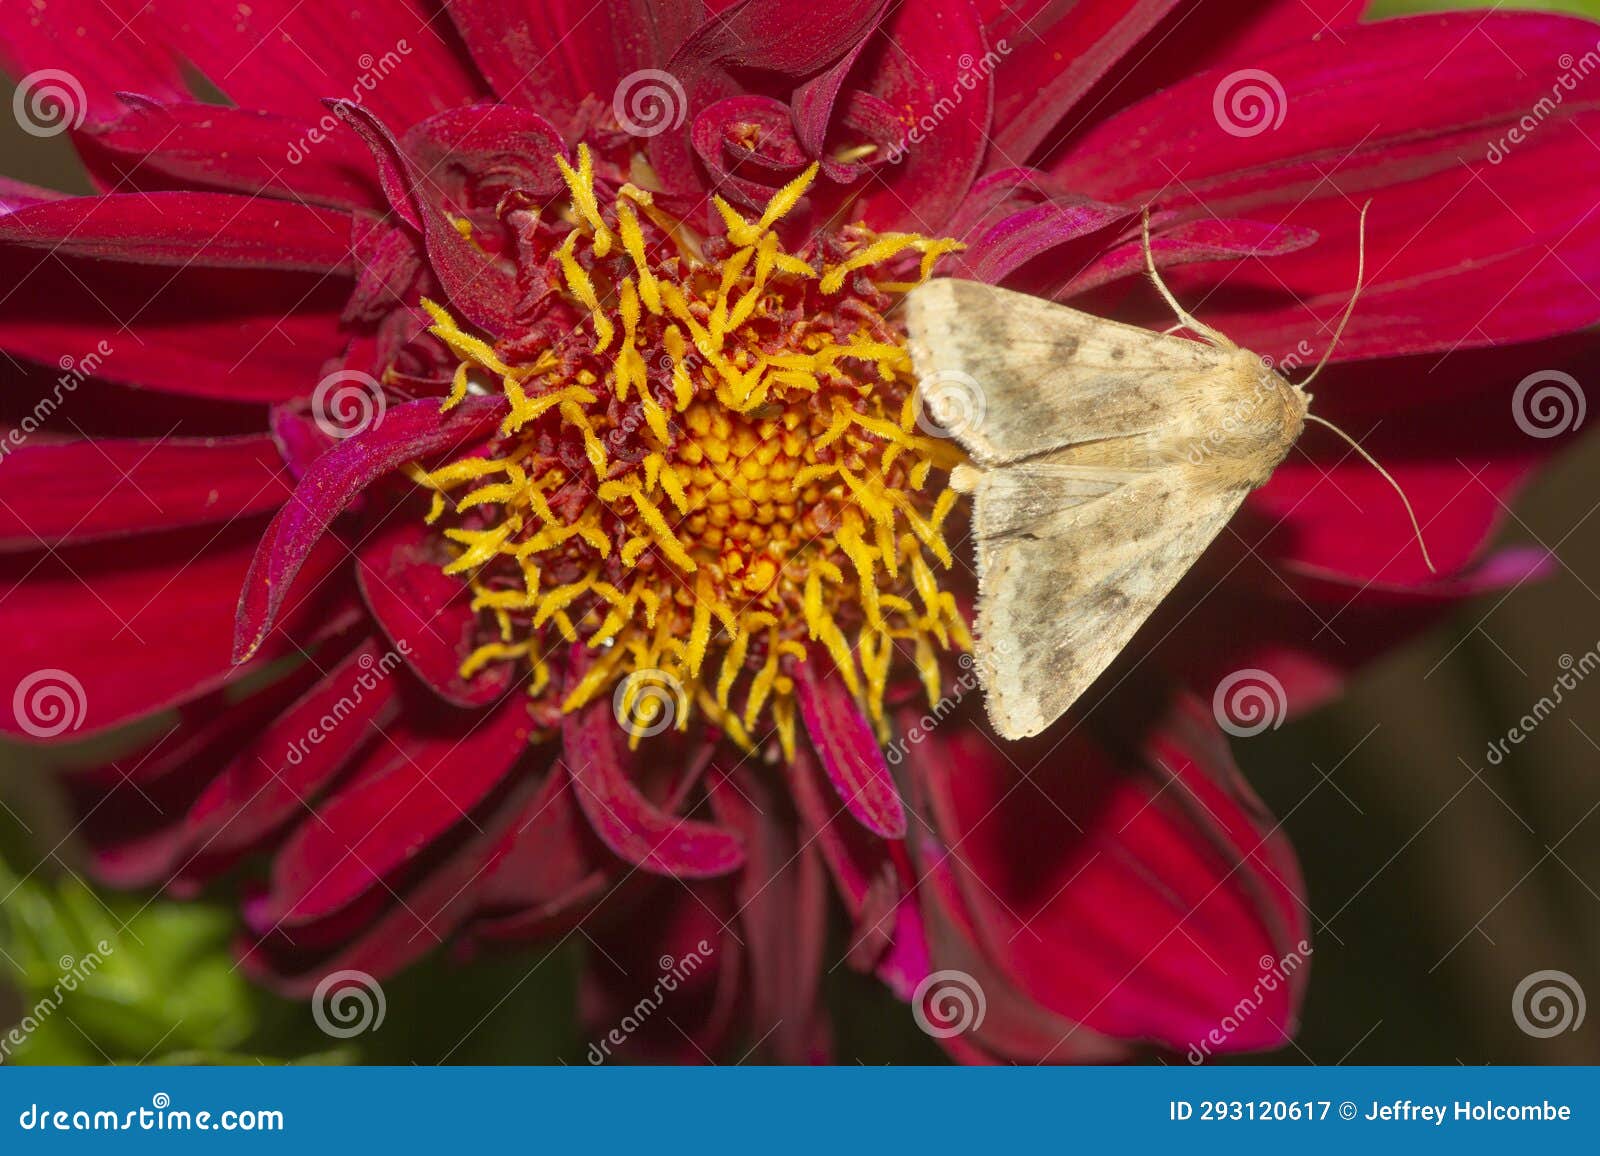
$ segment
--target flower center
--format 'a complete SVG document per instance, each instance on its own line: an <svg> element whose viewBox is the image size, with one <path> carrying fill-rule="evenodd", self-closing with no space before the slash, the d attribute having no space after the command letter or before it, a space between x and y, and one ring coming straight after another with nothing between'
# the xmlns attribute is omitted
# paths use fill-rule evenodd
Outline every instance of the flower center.
<svg viewBox="0 0 1600 1156"><path fill-rule="evenodd" d="M793 666L820 646L881 728L885 691L897 651L919 672L930 696L939 696L938 649L971 644L952 595L940 589L935 570L953 562L942 528L956 498L943 479L962 456L955 444L922 429L909 356L888 311L956 242L849 227L831 229L790 251L777 228L809 188L816 166L779 191L753 223L716 198L723 235L702 238L631 184L597 181L591 154L580 145L576 169L558 160L569 187L565 237L533 270L545 287L539 320L521 337L492 346L461 329L447 311L425 300L435 333L460 359L446 411L474 392L503 391L510 410L490 446L416 478L436 492L429 517L459 549L445 572L465 576L491 634L463 664L466 678L493 662L526 662L535 697L550 690L549 653L563 644L583 643L591 658L561 691L560 708L570 712L614 689L618 712L645 726L661 699L640 708L634 690L670 684L681 728L696 709L745 747L767 721L792 753L795 723Z"/></svg>

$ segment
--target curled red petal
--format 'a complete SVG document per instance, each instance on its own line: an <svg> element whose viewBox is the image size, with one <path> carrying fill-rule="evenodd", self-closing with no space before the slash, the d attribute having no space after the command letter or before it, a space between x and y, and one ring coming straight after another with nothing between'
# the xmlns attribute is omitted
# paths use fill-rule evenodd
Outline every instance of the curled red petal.
<svg viewBox="0 0 1600 1156"><path fill-rule="evenodd" d="M506 329L516 295L514 277L507 269L464 237L446 217L439 203L443 190L403 151L380 119L370 110L349 100L334 100L327 103L361 136L376 160L383 189L395 211L422 233L431 265L453 307L479 328L496 335Z"/></svg>
<svg viewBox="0 0 1600 1156"><path fill-rule="evenodd" d="M391 881L399 894L385 892L371 910L344 909L314 928L275 929L257 939L240 942L244 967L275 990L290 997L305 998L331 973L348 968L383 977L398 971L445 942L474 913L479 882L504 855L507 837L517 825L528 797L537 787L537 779L530 776L512 782L459 826L448 846L436 851L415 878ZM332 949L315 950L308 941L325 941Z"/></svg>
<svg viewBox="0 0 1600 1156"><path fill-rule="evenodd" d="M300 481L289 501L273 520L259 546L240 594L234 650L235 661L243 661L254 653L268 635L300 566L339 514L375 480L412 460L467 445L491 430L506 406L503 398L471 397L450 413L441 417L437 401L424 399L382 411L373 425L319 458Z"/></svg>
<svg viewBox="0 0 1600 1156"><path fill-rule="evenodd" d="M622 859L655 874L691 878L713 877L729 873L745 863L745 851L739 836L717 825L666 813L650 801L631 780L621 730L608 699L567 715L563 722L563 760L571 776L577 801L598 836Z"/></svg>
<svg viewBox="0 0 1600 1156"><path fill-rule="evenodd" d="M829 660L815 651L810 659L800 665L796 682L796 695L807 732L827 774L851 815L872 833L887 839L901 839L906 833L906 815L896 785L871 726L840 678L820 668Z"/></svg>
<svg viewBox="0 0 1600 1156"><path fill-rule="evenodd" d="M469 679L461 677L461 666L479 643L478 615L471 607L470 590L461 577L443 574L443 567L454 559L446 543L411 512L402 511L388 526L366 538L358 554L357 579L364 598L373 616L414 673L445 701L464 708L484 707L496 702L511 689L514 667L504 662L492 663Z"/></svg>

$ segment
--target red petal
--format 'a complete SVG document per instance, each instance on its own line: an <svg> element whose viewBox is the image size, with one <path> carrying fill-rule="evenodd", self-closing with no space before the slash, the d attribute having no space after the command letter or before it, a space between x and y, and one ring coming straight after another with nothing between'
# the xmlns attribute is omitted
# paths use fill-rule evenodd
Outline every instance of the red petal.
<svg viewBox="0 0 1600 1156"><path fill-rule="evenodd" d="M714 877L737 869L746 859L741 840L731 832L709 823L680 817L662 811L643 794L630 778L620 725L613 716L611 701L603 700L564 717L562 759L571 775L578 804L603 842L622 859L655 874L689 878Z"/></svg>
<svg viewBox="0 0 1600 1156"><path fill-rule="evenodd" d="M53 254L161 265L293 270L322 273L351 271L349 214L292 202L205 192L161 191L67 198L26 207L0 217L0 242L50 250Z"/></svg>
<svg viewBox="0 0 1600 1156"><path fill-rule="evenodd" d="M1004 4L986 29L991 49L1004 48L997 53L994 71L994 135L991 168L1023 162L1101 77L1179 5L1177 0L1092 0L1086 3L1062 4L1049 0L1029 0L1021 4Z"/></svg>
<svg viewBox="0 0 1600 1156"><path fill-rule="evenodd" d="M685 0L548 0L536 7L519 0L454 0L447 10L480 69L502 100L524 105L548 117L570 121L583 98L592 94L610 104L620 81L640 68L661 68L700 18L699 5Z"/></svg>
<svg viewBox="0 0 1600 1156"><path fill-rule="evenodd" d="M1282 99L1262 80L1269 128L1219 117L1212 106L1250 78L1216 72L1195 76L1116 115L1078 139L1052 172L1071 187L1106 200L1198 206L1192 211L1273 221L1317 232L1320 244L1262 266L1233 267L1220 287L1214 268L1173 277L1180 297L1207 297L1206 321L1248 347L1280 359L1304 340L1317 356L1351 293L1358 242L1356 204L1373 197L1367 230L1368 283L1338 352L1342 359L1529 340L1574 329L1600 318L1600 301L1588 289L1600 269L1600 222L1588 193L1600 180L1600 157L1590 144L1600 129L1600 116L1577 100L1560 104L1518 145L1508 135L1540 100L1550 101L1549 60L1564 47L1577 56L1593 48L1593 24L1552 15L1464 14L1376 22L1342 29L1338 37L1299 44L1253 62L1281 88ZM1170 181L1174 163L1183 166L1182 182Z"/></svg>
<svg viewBox="0 0 1600 1156"><path fill-rule="evenodd" d="M352 208L381 207L381 202L368 155L344 132L329 133L308 122L263 111L190 102L163 104L125 95L129 107L118 118L92 131L93 143L120 159L125 170L160 174L187 183L273 197L292 194L297 200Z"/></svg>
<svg viewBox="0 0 1600 1156"><path fill-rule="evenodd" d="M304 663L285 677L235 703L227 702L225 689L180 706L179 721L153 740L98 767L69 775L65 783L82 816L79 830L90 847L96 876L114 887L158 886L177 892L189 890L189 880L176 878L179 871L189 874L193 851L182 819L197 798L233 758L239 749L317 676L314 664Z"/></svg>
<svg viewBox="0 0 1600 1156"><path fill-rule="evenodd" d="M815 652L811 659L801 664L796 681L796 694L808 734L829 777L851 814L867 829L882 838L899 839L906 834L906 817L895 782L871 727L840 678L819 669L829 659Z"/></svg>
<svg viewBox="0 0 1600 1156"><path fill-rule="evenodd" d="M928 971L927 948L916 903L908 894L915 879L902 844L877 838L855 823L839 822L843 813L826 794L821 773L811 752L802 746L787 767L790 790L809 841L815 840L855 925L849 952L850 963L861 970L873 970L903 1000Z"/></svg>
<svg viewBox="0 0 1600 1156"><path fill-rule="evenodd" d="M268 635L299 568L339 514L378 478L417 458L462 447L488 432L504 410L503 398L470 398L448 415L440 415L437 401L426 399L408 403L380 413L371 427L349 438L314 463L266 531L240 595L234 653L239 662L251 656Z"/></svg>
<svg viewBox="0 0 1600 1156"><path fill-rule="evenodd" d="M0 280L27 290L11 292L0 312L0 349L54 367L65 354L81 371L94 359L94 375L126 384L147 386L178 394L245 402L282 401L308 396L319 379L322 365L345 345L336 325L349 291L348 281L298 273L221 270L196 267L177 269L125 264L110 268L102 263L0 246ZM62 391L72 391L74 376L62 374Z"/></svg>
<svg viewBox="0 0 1600 1156"><path fill-rule="evenodd" d="M305 929L296 928L292 934L279 928L242 948L244 966L275 990L290 997L305 998L332 972L351 969L377 976L390 976L448 939L471 914L477 898L475 885L495 864L536 780L530 779L514 786L485 813L479 812L453 845L445 848L428 868L368 925L355 912L334 917L334 935L325 935L336 948L331 955L301 950L299 942L308 938Z"/></svg>
<svg viewBox="0 0 1600 1156"><path fill-rule="evenodd" d="M358 900L450 828L471 820L471 813L526 751L533 724L523 704L515 703L472 724L451 717L423 730L413 723L384 731L347 786L321 805L275 857L271 889L252 921L296 926L315 922Z"/></svg>
<svg viewBox="0 0 1600 1156"><path fill-rule="evenodd" d="M815 844L798 845L792 825L779 823L780 803L762 779L741 769L730 773L715 771L709 776L711 805L721 823L742 835L749 850L748 861L738 877L737 891L739 934L745 942L750 972L750 1031L776 1063L816 1063L818 1043L826 1034L819 1003L828 912L825 871Z"/></svg>
<svg viewBox="0 0 1600 1156"><path fill-rule="evenodd" d="M251 737L199 797L185 819L186 832L197 856L222 861L257 842L291 818L299 818L328 784L398 716L399 706L393 674L396 658L369 638Z"/></svg>
<svg viewBox="0 0 1600 1156"><path fill-rule="evenodd" d="M289 477L272 438L257 436L241 438L151 441L87 440L53 444L26 444L5 455L0 470L0 551L102 539L231 520L276 508L289 494Z"/></svg>
<svg viewBox="0 0 1600 1156"><path fill-rule="evenodd" d="M74 728L65 726L50 737L81 738L205 693L244 673L229 662L228 641L233 625L233 590L242 579L260 530L248 522L219 534L209 529L142 539L137 551L91 546L61 548L47 557L0 556L0 682L6 694L40 672L63 672L81 687ZM344 588L326 582L345 555L335 547L310 557L296 591L295 612L273 645L262 651L261 662L294 650L286 635L304 639L346 622ZM27 736L26 712L0 711L0 730ZM32 738L54 728L33 725ZM46 678L40 687L67 683Z"/></svg>
<svg viewBox="0 0 1600 1156"><path fill-rule="evenodd" d="M1242 670L1264 671L1282 688L1286 719L1315 708L1339 693L1351 673L1438 623L1465 600L1489 591L1512 588L1548 575L1554 558L1541 549L1512 548L1493 555L1471 570L1424 584L1399 585L1271 572L1249 561L1219 584L1214 573L1194 576L1200 581L1180 587L1144 636L1158 639L1156 658L1162 667L1206 697L1226 678ZM1138 641L1128 657L1137 662L1141 654ZM1205 613L1193 614L1198 599L1204 601Z"/></svg>
<svg viewBox="0 0 1600 1156"><path fill-rule="evenodd" d="M940 979L926 978L916 987L922 998L920 1010L931 1024L942 1029L961 1027L961 1011L953 1016L938 1005L941 995L969 995L974 1010L962 1031L938 1040L960 1063L982 1063L1000 1059L1036 1063L1047 1058L1056 1063L1112 1063L1127 1059L1134 1049L1052 1012L1035 1002L985 953L953 867L954 857L923 819L911 838L919 873L920 908L929 941L930 972L955 972ZM919 808L926 809L926 800L919 800Z"/></svg>
<svg viewBox="0 0 1600 1156"><path fill-rule="evenodd" d="M1208 709L1187 698L1145 742L1142 761L1125 766L1077 733L1008 746L1003 757L978 730L946 724L938 739L911 749L912 770L930 797L939 830L984 950L1033 1000L1068 1020L1117 1039L1153 1040L1180 1051L1205 1040L1227 1020L1239 1020L1217 1051L1279 1046L1292 1031L1304 985L1308 930L1299 872L1288 845L1237 773ZM1236 1011L1246 998L1255 1004L1249 1016Z"/></svg>
<svg viewBox="0 0 1600 1156"><path fill-rule="evenodd" d="M964 198L988 148L993 81L991 73L978 74L973 62L982 60L987 49L972 5L963 1L930 6L901 5L889 18L861 64L872 79L867 89L904 113L903 162L876 170L862 197L860 211L864 219L881 230L904 228L926 233L937 232ZM946 108L955 92L963 94L953 111Z"/></svg>
<svg viewBox="0 0 1600 1156"><path fill-rule="evenodd" d="M1562 343L1479 351L1444 361L1417 358L1333 368L1316 383L1314 411L1348 431L1391 473L1415 509L1430 553L1443 575L1453 574L1475 558L1507 515L1509 503L1528 474L1572 438L1580 395L1556 378L1551 388L1569 402L1565 425L1556 410L1547 424L1515 399L1519 381L1532 369L1564 371L1580 383L1593 369L1579 337L1576 352ZM1433 582L1401 498L1379 472L1328 430L1307 427L1295 450L1245 506L1255 521L1236 521L1235 530L1270 560L1293 571L1396 585L1426 585Z"/></svg>
<svg viewBox="0 0 1600 1156"><path fill-rule="evenodd" d="M1131 211L1124 207L1104 204L1086 198L1060 197L1005 216L988 227L975 239L961 259L961 276L996 284L1032 260L1063 244L1101 231L1127 218Z"/></svg>
<svg viewBox="0 0 1600 1156"><path fill-rule="evenodd" d="M330 135L338 125L320 104L325 97L350 94L384 118L409 125L439 110L481 98L483 87L436 8L426 0L344 0L336 6L290 0L252 0L248 5L220 5L207 0L154 0L148 6L182 50L236 106L265 109L318 124Z"/></svg>
<svg viewBox="0 0 1600 1156"><path fill-rule="evenodd" d="M442 537L402 511L386 529L369 537L359 551L357 576L364 599L379 624L412 669L437 695L454 705L468 708L489 706L511 690L514 669L510 663L492 663L469 680L461 678L460 666L479 644L478 614L470 608L470 591L460 577L443 575L442 568L454 558Z"/></svg>
<svg viewBox="0 0 1600 1156"><path fill-rule="evenodd" d="M522 938L529 927L539 927L599 897L607 881L606 866L613 862L573 799L574 789L564 768L555 765L506 836L505 855L483 879L480 892L482 908L490 914L473 931L491 938Z"/></svg>
<svg viewBox="0 0 1600 1156"><path fill-rule="evenodd" d="M62 103L43 97L52 90L62 94L70 107L68 121L81 116L96 121L114 118L124 107L116 94L122 91L141 91L167 99L183 99L188 95L176 57L151 35L144 0L52 0L48 7L29 3L9 5L0 20L0 65L22 82L39 70L54 70L56 75L36 78L29 88L28 106L33 123L48 129L62 123Z"/></svg>

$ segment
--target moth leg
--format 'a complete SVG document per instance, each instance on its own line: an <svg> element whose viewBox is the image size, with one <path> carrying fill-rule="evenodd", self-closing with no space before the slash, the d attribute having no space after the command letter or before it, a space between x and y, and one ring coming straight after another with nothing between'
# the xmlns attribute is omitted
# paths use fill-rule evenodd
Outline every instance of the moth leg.
<svg viewBox="0 0 1600 1156"><path fill-rule="evenodd" d="M1185 327L1198 334L1210 344L1219 348L1231 350L1237 347L1225 335L1199 321L1183 308L1162 278L1154 262L1149 223L1149 210L1146 206L1142 220L1142 238L1147 272L1162 296L1179 319L1180 323L1164 332L1170 334Z"/></svg>

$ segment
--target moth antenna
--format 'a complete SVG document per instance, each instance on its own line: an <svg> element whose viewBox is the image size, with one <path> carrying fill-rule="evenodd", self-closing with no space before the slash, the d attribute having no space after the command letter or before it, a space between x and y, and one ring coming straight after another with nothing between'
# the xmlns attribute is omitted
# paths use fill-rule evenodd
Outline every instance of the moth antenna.
<svg viewBox="0 0 1600 1156"><path fill-rule="evenodd" d="M1346 308L1339 322L1333 337L1319 362L1308 377L1297 385L1304 391L1320 373L1331 357L1350 319L1363 288L1365 257L1365 241L1367 213L1372 203L1370 199L1361 207L1358 229L1358 267L1355 286Z"/></svg>
<svg viewBox="0 0 1600 1156"><path fill-rule="evenodd" d="M1357 440L1333 423L1307 411L1305 419L1328 428L1342 438L1394 488L1404 505L1411 522L1424 561L1431 573L1438 574L1429 554L1418 519L1410 502L1403 489L1396 480Z"/></svg>
<svg viewBox="0 0 1600 1156"><path fill-rule="evenodd" d="M1149 223L1150 214L1148 206L1143 210L1142 223L1142 239L1147 271L1158 290L1182 324L1166 331L1170 334L1179 328L1188 328L1202 336L1212 344L1227 349L1235 348L1233 343L1224 335L1199 321L1183 308L1162 278L1154 262Z"/></svg>

